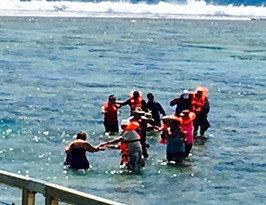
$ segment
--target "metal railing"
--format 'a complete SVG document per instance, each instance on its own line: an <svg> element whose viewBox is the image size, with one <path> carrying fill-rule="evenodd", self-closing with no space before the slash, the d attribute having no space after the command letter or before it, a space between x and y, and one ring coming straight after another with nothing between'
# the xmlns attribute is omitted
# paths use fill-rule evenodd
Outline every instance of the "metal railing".
<svg viewBox="0 0 266 205"><path fill-rule="evenodd" d="M12 173L5 171L0 171L0 183L13 187L17 188L22 189L22 205L35 205L35 194L40 193L45 197L45 205L58 205L60 201L65 202L70 204L85 205L124 205L124 204L85 193L79 191L54 184L36 180L31 178Z"/></svg>

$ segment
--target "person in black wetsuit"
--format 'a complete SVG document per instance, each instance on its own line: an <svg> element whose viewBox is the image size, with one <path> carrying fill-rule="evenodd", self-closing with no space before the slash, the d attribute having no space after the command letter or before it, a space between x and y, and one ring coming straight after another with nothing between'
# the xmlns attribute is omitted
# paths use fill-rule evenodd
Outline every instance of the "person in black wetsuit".
<svg viewBox="0 0 266 205"><path fill-rule="evenodd" d="M170 106L172 106L176 105L175 115L178 116L179 116L182 111L185 110L191 110L192 106L191 104L192 98L192 94L188 91L190 90L184 90L182 94L179 96L175 98L170 102Z"/></svg>
<svg viewBox="0 0 266 205"><path fill-rule="evenodd" d="M87 140L86 142L87 137L87 133L84 131L82 131L78 133L76 139L66 146L65 151L66 155L67 153L66 159L64 163L64 165L70 165L71 168L76 169L82 169L87 170L90 166L89 162L86 156L86 152L97 152L105 149L105 148L102 143L96 146L91 145Z"/></svg>
<svg viewBox="0 0 266 205"><path fill-rule="evenodd" d="M151 111L152 115L152 117L154 120L149 123L152 125L161 126L161 119L160 115L165 116L166 114L163 108L160 103L156 102L154 99L154 95L152 93L148 93L147 96L148 100L147 105L148 105L148 109Z"/></svg>

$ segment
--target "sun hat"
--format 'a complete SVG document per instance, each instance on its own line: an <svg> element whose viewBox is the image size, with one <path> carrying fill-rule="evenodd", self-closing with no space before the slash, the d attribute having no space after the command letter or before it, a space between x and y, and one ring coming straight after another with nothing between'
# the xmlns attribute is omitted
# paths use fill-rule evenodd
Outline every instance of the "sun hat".
<svg viewBox="0 0 266 205"><path fill-rule="evenodd" d="M134 108L136 109L132 112L134 113L141 114L145 114L145 113L140 107L136 107L138 108Z"/></svg>
<svg viewBox="0 0 266 205"><path fill-rule="evenodd" d="M144 116L141 116L141 119L145 120L149 120L154 121L153 117L152 119L152 114L149 112L147 112L147 114L146 112Z"/></svg>

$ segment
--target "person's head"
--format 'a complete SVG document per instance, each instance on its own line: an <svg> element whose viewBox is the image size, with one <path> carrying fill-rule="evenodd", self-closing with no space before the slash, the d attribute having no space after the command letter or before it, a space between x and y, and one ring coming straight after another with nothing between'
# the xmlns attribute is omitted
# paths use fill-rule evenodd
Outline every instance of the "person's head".
<svg viewBox="0 0 266 205"><path fill-rule="evenodd" d="M110 104L115 104L116 102L116 97L114 95L110 95L108 99Z"/></svg>
<svg viewBox="0 0 266 205"><path fill-rule="evenodd" d="M133 94L133 98L135 99L139 98L140 94L139 91L134 91Z"/></svg>
<svg viewBox="0 0 266 205"><path fill-rule="evenodd" d="M121 126L122 130L125 130L130 124L130 120L126 119L123 119L121 122Z"/></svg>
<svg viewBox="0 0 266 205"><path fill-rule="evenodd" d="M196 91L196 97L200 98L200 96L201 98L203 94L203 90L199 89Z"/></svg>
<svg viewBox="0 0 266 205"><path fill-rule="evenodd" d="M148 100L151 102L155 101L154 100L154 95L152 93L148 93L147 96Z"/></svg>
<svg viewBox="0 0 266 205"><path fill-rule="evenodd" d="M181 126L181 121L176 119L171 119L169 122L169 127L171 132L175 132L176 131L180 132L181 131L181 127L180 124Z"/></svg>
<svg viewBox="0 0 266 205"><path fill-rule="evenodd" d="M77 134L76 139L86 140L87 138L87 133L84 131L82 131Z"/></svg>
<svg viewBox="0 0 266 205"><path fill-rule="evenodd" d="M182 95L183 97L183 99L188 99L190 94L189 90L184 90Z"/></svg>

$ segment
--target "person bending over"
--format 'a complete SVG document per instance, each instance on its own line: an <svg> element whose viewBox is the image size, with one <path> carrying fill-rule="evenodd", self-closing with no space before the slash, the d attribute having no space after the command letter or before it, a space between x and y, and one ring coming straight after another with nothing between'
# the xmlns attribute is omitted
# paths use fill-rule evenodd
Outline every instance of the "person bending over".
<svg viewBox="0 0 266 205"><path fill-rule="evenodd" d="M65 147L66 159L64 163L66 165L70 165L70 168L77 169L82 169L87 170L90 166L89 162L86 155L86 152L91 152L91 153L100 151L105 149L105 148L102 143L96 146L91 145L87 140L87 133L84 131L82 131L78 133L75 140L71 142Z"/></svg>

